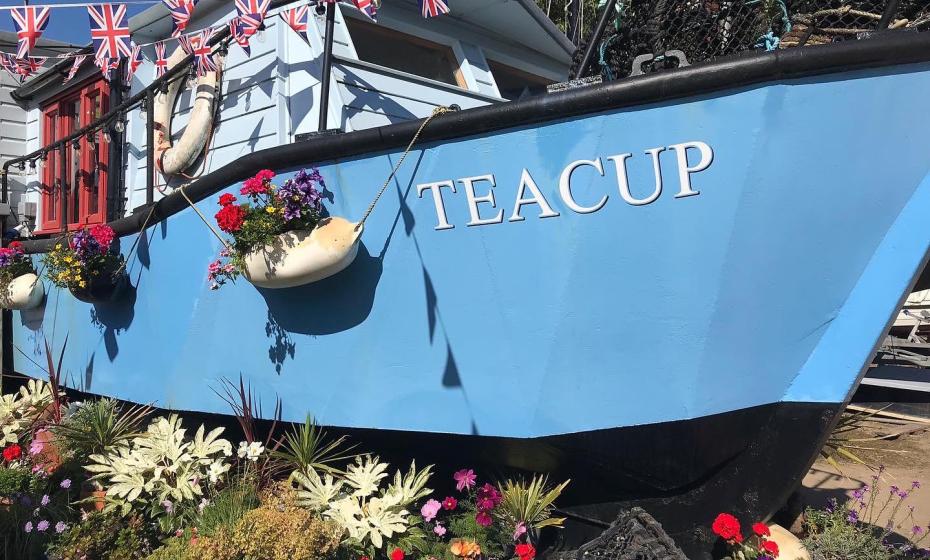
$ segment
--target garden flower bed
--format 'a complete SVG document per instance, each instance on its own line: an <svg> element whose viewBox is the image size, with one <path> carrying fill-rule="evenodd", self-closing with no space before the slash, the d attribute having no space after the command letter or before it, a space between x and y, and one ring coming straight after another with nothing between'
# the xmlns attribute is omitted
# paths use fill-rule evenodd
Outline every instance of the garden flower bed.
<svg viewBox="0 0 930 560"><path fill-rule="evenodd" d="M429 487L439 476L431 466L393 467L371 454L355 450L345 438L331 438L310 420L258 441L251 412L251 395L227 393L246 438L236 445L224 438L224 428L190 427L177 414L157 415L151 408L126 405L107 399L71 403L53 384L31 380L18 391L0 398L0 529L4 558L201 560L300 559L394 560L417 559L453 560L491 558L534 560L542 530L556 530L564 520L552 515L555 502L568 483L552 484L543 476L494 482L467 468L448 474L456 489L448 495L437 494Z"/></svg>

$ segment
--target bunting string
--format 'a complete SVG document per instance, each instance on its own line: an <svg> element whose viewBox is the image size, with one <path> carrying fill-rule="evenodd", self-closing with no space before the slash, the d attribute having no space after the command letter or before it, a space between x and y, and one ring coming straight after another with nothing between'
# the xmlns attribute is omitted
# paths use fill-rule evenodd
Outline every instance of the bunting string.
<svg viewBox="0 0 930 560"><path fill-rule="evenodd" d="M123 58L128 59L126 77L127 84L146 58L142 49L154 45L154 63L157 77L163 76L167 68L166 41L175 40L189 54L194 55L196 73L200 75L216 69L214 57L217 47L206 46L208 41L218 29L228 28L231 41L236 43L250 57L250 38L262 29L272 0L234 0L237 16L221 25L187 33L187 27L199 0L125 0L118 3L85 3L35 4L24 6L0 6L0 11L9 11L17 34L16 53L0 52L0 67L22 82L38 72L48 58L32 55L54 12L61 9L82 8L87 11L93 48L94 63L108 80ZM172 16L172 35L161 40L137 44L132 40L128 25L127 5L151 5L164 4ZM333 3L337 0L308 0L299 6L277 12L285 24L308 42L311 29L311 13L309 8L321 2ZM449 0L418 0L423 17L435 17L449 12ZM74 51L55 56L54 60L74 60L63 83L72 80L88 56L87 52ZM380 0L342 0L353 5L370 19L377 21Z"/></svg>

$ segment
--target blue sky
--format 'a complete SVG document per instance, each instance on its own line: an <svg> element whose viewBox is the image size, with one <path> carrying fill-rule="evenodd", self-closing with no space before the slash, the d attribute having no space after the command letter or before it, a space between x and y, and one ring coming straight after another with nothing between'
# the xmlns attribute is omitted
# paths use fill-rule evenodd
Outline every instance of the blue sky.
<svg viewBox="0 0 930 560"><path fill-rule="evenodd" d="M82 46L90 43L90 36L88 16L85 7L68 7L53 9L50 16L50 20L43 37L63 41ZM15 31L8 10L0 10L0 30L9 31ZM35 0L30 4L35 5L73 4L82 0ZM147 9L156 1L145 4L131 4L127 5L129 17ZM0 0L0 6L22 6L23 2Z"/></svg>

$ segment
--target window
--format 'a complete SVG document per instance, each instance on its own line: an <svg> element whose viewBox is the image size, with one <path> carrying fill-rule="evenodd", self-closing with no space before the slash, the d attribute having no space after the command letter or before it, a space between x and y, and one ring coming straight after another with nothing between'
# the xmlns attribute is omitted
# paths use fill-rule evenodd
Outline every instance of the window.
<svg viewBox="0 0 930 560"><path fill-rule="evenodd" d="M533 95L546 92L546 86L552 83L552 81L541 77L488 59L488 64L499 90L501 97L508 100L516 100L528 95Z"/></svg>
<svg viewBox="0 0 930 560"><path fill-rule="evenodd" d="M367 23L351 17L346 17L345 21L357 53L360 60L468 89L460 70L456 56L450 47L442 45L380 26Z"/></svg>
<svg viewBox="0 0 930 560"><path fill-rule="evenodd" d="M62 231L66 228L76 229L85 225L105 222L107 218L107 191L108 145L104 142L100 131L81 137L77 144L53 150L47 155L42 178L42 232ZM69 90L44 107L42 111L42 143L47 145L67 136L90 124L107 111L109 91L105 80L99 79Z"/></svg>

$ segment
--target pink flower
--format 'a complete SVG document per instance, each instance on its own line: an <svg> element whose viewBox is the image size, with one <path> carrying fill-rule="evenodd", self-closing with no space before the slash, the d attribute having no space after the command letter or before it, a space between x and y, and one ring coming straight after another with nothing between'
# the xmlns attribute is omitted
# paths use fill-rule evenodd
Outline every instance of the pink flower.
<svg viewBox="0 0 930 560"><path fill-rule="evenodd" d="M527 531L525 523L521 521L517 524L513 533L513 540L518 541L522 536L526 534Z"/></svg>
<svg viewBox="0 0 930 560"><path fill-rule="evenodd" d="M432 521L437 515L442 506L440 502L434 499L430 499L423 505L421 509L421 513L425 521L428 522Z"/></svg>
<svg viewBox="0 0 930 560"><path fill-rule="evenodd" d="M442 537L446 534L447 530L445 527L437 523L434 528L433 531L437 536Z"/></svg>
<svg viewBox="0 0 930 560"><path fill-rule="evenodd" d="M490 515L485 511L481 511L476 514L475 520L477 524L484 527L489 527L492 523L492 519Z"/></svg>
<svg viewBox="0 0 930 560"><path fill-rule="evenodd" d="M473 470L469 469L463 469L454 473L453 477L456 482L456 489L461 492L465 489L471 489L476 483L476 476Z"/></svg>
<svg viewBox="0 0 930 560"><path fill-rule="evenodd" d="M33 456L40 454L44 449L44 443L37 439L33 439L30 445L29 450L29 454Z"/></svg>
<svg viewBox="0 0 930 560"><path fill-rule="evenodd" d="M442 507L446 510L450 511L456 509L457 505L457 500L453 497L449 496L444 499L442 503Z"/></svg>
<svg viewBox="0 0 930 560"><path fill-rule="evenodd" d="M254 196L267 193L269 189L267 184L256 177L253 177L243 182L243 186L240 191L241 195Z"/></svg>
<svg viewBox="0 0 930 560"><path fill-rule="evenodd" d="M502 500L502 496L499 490L491 484L486 483L477 491L477 507L481 510L491 510L498 506Z"/></svg>

